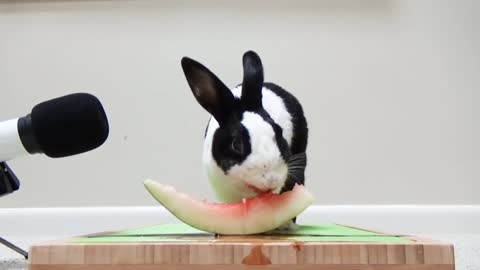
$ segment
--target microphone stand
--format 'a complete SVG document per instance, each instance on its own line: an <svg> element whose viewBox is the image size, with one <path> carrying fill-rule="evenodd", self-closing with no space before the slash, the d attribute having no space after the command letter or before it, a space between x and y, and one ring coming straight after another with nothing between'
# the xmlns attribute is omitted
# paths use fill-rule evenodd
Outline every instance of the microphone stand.
<svg viewBox="0 0 480 270"><path fill-rule="evenodd" d="M17 177L10 168L5 162L0 162L0 197L7 194L11 193L19 189L20 183ZM25 257L25 259L28 259L28 252L27 252L19 247L1 237L0 238L0 244L2 244Z"/></svg>

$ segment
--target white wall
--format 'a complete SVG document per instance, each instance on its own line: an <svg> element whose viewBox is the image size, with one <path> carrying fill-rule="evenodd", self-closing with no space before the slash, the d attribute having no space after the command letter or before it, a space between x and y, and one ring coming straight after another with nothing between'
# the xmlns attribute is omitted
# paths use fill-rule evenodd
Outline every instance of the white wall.
<svg viewBox="0 0 480 270"><path fill-rule="evenodd" d="M263 1L164 0L160 1L0 1L0 121L26 114L33 105L41 101L76 91L90 91L102 99L110 120L111 132L108 142L96 151L69 158L53 160L40 156L22 158L9 162L24 184L19 192L0 198L0 207L139 205L156 204L143 189L142 182L146 177L153 177L200 197L212 197L200 163L202 138L207 115L195 101L184 79L178 60L185 55L201 60L231 86L241 82L241 56L246 49L254 49L263 57L267 80L279 83L292 92L303 102L311 130L307 182L319 204L402 203L480 204L479 110L480 66L480 4L476 1L286 1Z"/></svg>

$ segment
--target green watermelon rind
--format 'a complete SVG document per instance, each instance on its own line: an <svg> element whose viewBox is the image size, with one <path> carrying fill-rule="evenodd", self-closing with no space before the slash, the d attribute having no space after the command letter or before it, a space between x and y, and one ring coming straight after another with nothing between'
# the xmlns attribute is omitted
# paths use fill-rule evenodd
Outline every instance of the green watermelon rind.
<svg viewBox="0 0 480 270"><path fill-rule="evenodd" d="M227 235L235 235L258 234L273 230L287 223L302 212L310 205L314 202L314 198L306 189L303 185L296 185L293 190L277 195L268 195L268 197L259 196L255 198L242 201L244 202L226 204L212 203L195 199L186 194L177 192L172 186L161 184L153 180L149 179L144 181L144 185L151 195L162 205L176 217L183 222L197 229L208 232Z"/></svg>

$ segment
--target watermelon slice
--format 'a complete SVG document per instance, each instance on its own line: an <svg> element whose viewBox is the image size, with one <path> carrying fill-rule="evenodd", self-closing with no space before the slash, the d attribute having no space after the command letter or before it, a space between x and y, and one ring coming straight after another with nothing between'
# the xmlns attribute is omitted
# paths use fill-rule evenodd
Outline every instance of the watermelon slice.
<svg viewBox="0 0 480 270"><path fill-rule="evenodd" d="M204 231L221 234L237 235L263 233L277 228L285 224L295 217L313 203L314 199L312 195L301 185L297 185L290 191L278 195L270 193L262 194L250 199L244 199L240 202L234 203L212 203L195 199L186 194L177 192L173 187L156 182L152 180L145 180L144 185L154 198L180 220L193 227Z"/></svg>

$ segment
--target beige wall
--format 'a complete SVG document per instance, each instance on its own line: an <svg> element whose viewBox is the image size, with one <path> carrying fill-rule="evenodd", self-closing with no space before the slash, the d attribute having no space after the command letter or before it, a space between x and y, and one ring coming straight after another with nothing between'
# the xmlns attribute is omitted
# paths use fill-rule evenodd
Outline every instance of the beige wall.
<svg viewBox="0 0 480 270"><path fill-rule="evenodd" d="M227 85L233 86L241 81L241 54L248 49L255 49L263 57L267 80L277 82L295 94L303 102L311 130L307 182L319 204L376 203L480 203L479 111L480 71L480 6L477 1L272 1L163 0L159 1L0 1L0 120L22 116L37 102L76 91L90 91L102 99L110 120L111 132L108 142L95 152L55 161L42 156L20 158L10 162L23 184L19 192L0 198L0 207L140 205L155 204L142 187L143 178L153 177L200 197L212 197L200 162L202 138L207 115L194 100L183 77L179 61L182 56L187 55L202 61L219 75Z"/></svg>

